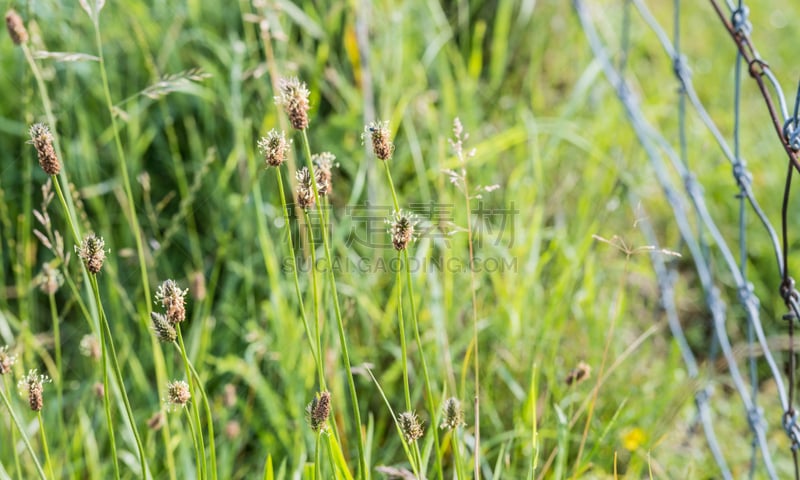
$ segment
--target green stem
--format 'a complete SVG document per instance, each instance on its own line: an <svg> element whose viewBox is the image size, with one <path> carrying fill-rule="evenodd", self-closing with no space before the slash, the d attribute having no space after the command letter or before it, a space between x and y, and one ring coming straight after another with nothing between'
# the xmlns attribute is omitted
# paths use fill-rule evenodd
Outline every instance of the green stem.
<svg viewBox="0 0 800 480"><path fill-rule="evenodd" d="M453 451L454 461L456 473L457 480L463 480L464 478L463 468L461 456L459 448L457 434L458 431L457 428L452 430L451 435L451 447Z"/></svg>
<svg viewBox="0 0 800 480"><path fill-rule="evenodd" d="M316 252L315 239L313 233L313 227L310 222L310 217L307 210L303 210L305 223L307 227L309 242L309 246L311 257L311 264L310 273L312 281L313 306L314 320L314 332L316 344L316 351L319 352L320 362L322 349L320 326L319 301L319 297L316 266ZM321 389L325 388L324 384L321 382ZM321 365L317 365L321 372ZM319 376L323 379L323 374Z"/></svg>
<svg viewBox="0 0 800 480"><path fill-rule="evenodd" d="M321 471L321 454L320 452L321 432L316 432L315 451L315 480L322 480Z"/></svg>
<svg viewBox="0 0 800 480"><path fill-rule="evenodd" d="M326 385L321 358L320 350L315 350L315 346L306 315L304 304L299 284L299 278L292 233L285 194L283 184L281 171L279 167L275 169L284 219L286 229L290 255L292 263L292 268L294 279L295 291L305 332L308 339L311 352L316 364L320 387L321 390L326 390Z"/></svg>
<svg viewBox="0 0 800 480"><path fill-rule="evenodd" d="M201 479L205 478L205 463L198 445L197 438L197 432L194 427L192 414L190 414L188 408L181 408L186 412L187 421L193 441L193 445L195 453L196 461L198 467L202 467L200 470L200 477ZM201 428L198 424L198 430Z"/></svg>
<svg viewBox="0 0 800 480"><path fill-rule="evenodd" d="M407 287L411 310L412 327L414 331L416 345L420 355L422 366L428 406L434 440L437 475L440 480L444 480L444 475L441 460L441 451L438 433L436 426L436 413L434 399L434 394L432 389L425 355L421 338L414 294L411 271L408 250L404 248L403 253ZM399 203L389 167L388 162L384 161L383 162L387 179L393 199L395 210L399 212Z"/></svg>
<svg viewBox="0 0 800 480"><path fill-rule="evenodd" d="M470 285L472 305L473 329L473 336L472 341L474 348L473 362L474 374L474 433L474 476L475 480L480 480L480 386L479 363L479 340L476 287L476 278L474 262L474 254L470 199L466 168L463 177L463 183L466 208L468 241L470 268Z"/></svg>
<svg viewBox="0 0 800 480"><path fill-rule="evenodd" d="M399 267L397 270L396 282L398 295L397 299L398 305L397 304L399 327L399 333L401 345L401 356L404 391L406 406L406 411L411 411L410 387L408 373L408 362L406 336L406 331L404 323L401 272ZM397 254L398 264L402 263L401 254L398 250Z"/></svg>
<svg viewBox="0 0 800 480"><path fill-rule="evenodd" d="M54 293L49 293L48 296L51 315L51 320L53 324L56 367L57 372L56 387L57 401L58 405L59 441L63 446L63 441L66 430L64 422L63 383L62 354L61 349L60 324Z"/></svg>
<svg viewBox="0 0 800 480"><path fill-rule="evenodd" d="M198 444L199 451L203 454L198 460L201 469L201 478L207 478L207 471L205 459L205 445L199 409L197 401L192 401L192 412L197 423L197 436L195 440ZM192 397L194 397L195 385L195 380L193 376L182 335L180 325L176 325L176 329L177 333L179 350L184 363L185 372Z"/></svg>
<svg viewBox="0 0 800 480"><path fill-rule="evenodd" d="M333 300L344 365L346 370L353 411L356 423L357 444L358 448L360 469L364 479L370 479L370 473L367 466L361 418L354 378L352 372L344 327L338 296L335 276L333 270L333 263L326 229L322 228L323 244L327 262L327 267ZM311 160L310 146L307 135L306 130L302 130L302 136L305 149L307 165L312 179L316 179L313 164ZM319 205L319 194L316 181L311 181L316 204Z"/></svg>
<svg viewBox="0 0 800 480"><path fill-rule="evenodd" d="M110 383L108 377L108 353L104 335L101 329L99 339L101 346L101 352L103 376L103 398L104 408L108 430L109 439L115 475L116 480L120 480L120 474L118 456L115 437L113 419L111 410L110 391ZM99 297L97 297L99 302Z"/></svg>
<svg viewBox="0 0 800 480"><path fill-rule="evenodd" d="M110 357L112 365L112 369L117 381L125 408L128 421L137 445L140 462L142 478L147 478L148 474L148 470L144 450L127 394L118 359L113 341L113 336L100 299L96 275L92 274L90 278L96 301L99 310L101 327L105 333L105 337L110 351Z"/></svg>
<svg viewBox="0 0 800 480"><path fill-rule="evenodd" d="M130 215L131 228L134 235L142 285L145 299L150 299L150 293L146 262L140 228L133 198L132 189L127 168L127 164L114 112L106 69L98 18L99 14L95 18L94 22L95 37L99 60L101 77L105 99L109 114L117 152L117 156ZM145 327L147 320L142 320Z"/></svg>
<svg viewBox="0 0 800 480"><path fill-rule="evenodd" d="M45 463L50 474L51 478L55 479L56 477L53 469L53 465L50 457L48 444L46 436L46 431L45 426L40 409L37 413L39 424L39 428L45 459Z"/></svg>
<svg viewBox="0 0 800 480"><path fill-rule="evenodd" d="M29 440L23 427L20 421L16 415L5 393L5 389L0 389L0 397L8 410L13 422L21 436L32 459L37 472L42 480L46 480L47 478Z"/></svg>
<svg viewBox="0 0 800 480"><path fill-rule="evenodd" d="M188 365L193 375L197 382L197 386L200 390L206 416L206 420L208 424L209 434L209 444L211 460L212 478L215 480L217 479L217 464L215 442L215 436L213 423L213 419L207 395L199 375L190 361L189 360Z"/></svg>

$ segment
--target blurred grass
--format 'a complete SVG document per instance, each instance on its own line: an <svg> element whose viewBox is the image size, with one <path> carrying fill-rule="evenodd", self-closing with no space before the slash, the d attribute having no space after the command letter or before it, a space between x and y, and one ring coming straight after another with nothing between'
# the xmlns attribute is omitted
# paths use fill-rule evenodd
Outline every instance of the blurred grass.
<svg viewBox="0 0 800 480"><path fill-rule="evenodd" d="M368 111L391 121L397 147L391 165L402 203L449 205L456 224L466 225L459 195L440 170L457 166L447 143L455 116L460 117L478 154L468 167L472 184L502 185L483 199L488 206L519 210L498 244L487 234L478 256L511 260L517 269L480 273L483 471L523 479L532 461L531 412L535 403L538 417L538 475L606 477L615 471L633 476L712 478L717 472L701 435L688 433L697 385L687 378L658 306L658 291L646 256L626 257L591 237L619 235L636 247L644 241L633 225L638 213L626 202L629 188L640 196L664 246L682 251L677 232L643 155L587 46L567 2L546 1L244 2L222 4L196 1L108 3L99 17L113 98L119 111L128 171L134 180L135 206L147 246L150 285L172 277L186 287L196 271L206 279L207 298L191 302L186 344L214 402L221 478L248 478L262 471L269 455L278 478L299 474L313 457L313 435L304 423L304 409L316 390L313 359L308 354L289 275L281 269L287 254L277 193L255 152L256 138L280 124L258 22L268 22L280 75L300 75L312 92L311 146L336 153L334 245L341 258L392 258L390 250L344 246L349 233L359 226L346 207L367 202L389 206L390 195L359 137ZM155 384L143 299L130 224L96 63L41 60L55 108L65 167L85 207L86 226L104 236L112 256L99 280L140 429L161 406L165 386ZM33 282L43 263L52 259L31 234L44 178L26 141L28 124L43 119L42 105L19 49L6 39L0 42L0 146L2 150L0 220L0 344L12 344L23 358L15 373L46 365L53 346L47 300ZM100 404L91 391L102 370L76 348L88 330L65 288L58 293L66 379L63 406L48 396L44 413L53 454L69 477L107 478L111 470ZM392 272L348 272L338 277L354 367L368 363L392 402L402 401ZM444 270L421 272L415 278L423 335L436 388L465 397L460 380L470 337L469 274ZM724 132L731 132L733 50L707 4L684 2L684 47L701 97ZM676 89L669 62L642 23L633 21L630 67L651 119L669 136L676 137ZM784 169L779 143L764 125L764 107L748 83L744 97L744 153L753 172L756 192L770 218L777 224ZM94 53L90 21L78 4L45 1L7 2L25 17L36 50ZM735 186L727 166L698 123L690 132L691 160L724 233L733 241L737 236ZM750 2L756 42L785 86L800 76L788 34L796 4ZM568 425L594 381L567 388L563 378L582 360L599 369L609 324L619 311L607 366L642 339L605 381L598 397L580 472L572 470L586 416ZM705 373L719 387L712 400L718 431L735 474L746 472L749 456L746 416L728 389L724 368ZM369 447L372 466L402 464L404 456L387 410L368 376L357 376L362 413L374 430ZM751 217L750 269L771 335L782 335L781 308L770 247ZM677 299L697 354L705 356L708 319L697 283L686 263ZM175 450L181 476L194 473L190 441L178 415L170 416L174 445L162 445L162 436L145 430L144 440L155 475L164 474L164 449ZM790 452L777 423L780 415L772 385L765 380L761 397L771 428L771 445L781 470L788 473ZM421 239L411 252L419 258L467 258L465 234L442 240ZM153 99L139 94L163 77L197 68L211 77ZM337 417L347 426L346 388L337 350L325 355ZM595 3L592 14L613 46L618 44L622 0ZM671 26L671 7L663 2L651 6L667 29ZM132 440L122 437L123 464L137 465ZM5 440L0 448L1 465L11 475L14 455ZM744 342L742 314L734 307L733 343ZM422 382L412 382L412 398L423 411ZM369 58L358 45L358 28L368 30ZM343 436L352 468L355 464L355 438ZM338 345L332 324L326 324L326 345ZM62 409L68 428L55 431L58 407ZM223 399L226 384L237 387L232 404ZM50 209L55 225L65 225L58 210ZM180 365L167 362L170 375L180 375ZM365 84L374 88L374 102L366 97ZM74 259L67 273L79 278ZM4 436L9 419L0 414Z"/></svg>

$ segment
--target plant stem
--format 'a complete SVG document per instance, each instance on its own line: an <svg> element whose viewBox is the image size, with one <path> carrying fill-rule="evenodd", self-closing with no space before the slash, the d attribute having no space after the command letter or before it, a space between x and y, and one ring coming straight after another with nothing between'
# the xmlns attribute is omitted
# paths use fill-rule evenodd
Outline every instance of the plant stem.
<svg viewBox="0 0 800 480"><path fill-rule="evenodd" d="M411 310L412 327L414 331L415 341L420 355L426 392L427 401L434 439L437 474L440 480L444 479L443 468L441 462L441 451L438 433L436 426L436 413L434 399L434 395L431 385L427 364L420 333L412 280L408 250L404 248L403 253L407 287ZM387 179L393 199L395 211L400 210L396 192L387 160L383 162Z"/></svg>
<svg viewBox="0 0 800 480"><path fill-rule="evenodd" d="M113 419L111 409L110 392L110 385L108 377L108 350L102 330L101 329L99 339L101 346L101 352L103 376L103 398L104 408L108 430L109 440L113 462L115 477L116 480L120 479L119 463L115 437Z"/></svg>
<svg viewBox="0 0 800 480"><path fill-rule="evenodd" d="M406 406L406 411L411 411L410 388L408 374L408 362L406 338L406 331L404 323L402 295L402 281L400 268L398 268L396 278L397 292L398 296L397 300L398 304L397 308L398 312L399 334L401 345L401 356L404 391ZM402 263L401 252L397 251L398 264Z"/></svg>
<svg viewBox="0 0 800 480"><path fill-rule="evenodd" d="M198 402L194 400L194 389L195 382L192 374L181 331L180 325L176 325L177 336L178 340L178 348L184 363L184 367L192 399L192 413L197 424L197 436L193 439L198 443L196 447L202 455L197 458L201 473L201 478L207 478L207 468L205 460L205 447L204 438L199 411Z"/></svg>
<svg viewBox="0 0 800 480"><path fill-rule="evenodd" d="M46 476L21 423L15 413L5 392L5 389L0 389L0 397L8 410L13 422L20 434L33 461L39 477L43 480L47 480L47 476Z"/></svg>
<svg viewBox="0 0 800 480"><path fill-rule="evenodd" d="M37 411L37 415L39 423L39 428L45 459L45 463L50 474L51 478L55 479L56 477L53 469L53 465L50 457L48 444L46 436L46 430L41 411Z"/></svg>
<svg viewBox="0 0 800 480"><path fill-rule="evenodd" d="M187 358L189 368L197 382L197 387L199 388L203 402L209 431L209 444L211 460L212 478L215 480L217 479L217 466L214 429L213 424L213 419L207 395L199 375L192 364Z"/></svg>
<svg viewBox="0 0 800 480"><path fill-rule="evenodd" d="M473 330L473 335L472 342L474 349L473 363L474 371L474 419L475 423L474 438L475 445L474 450L474 477L476 480L480 479L480 389L479 362L479 340L476 287L476 278L474 262L474 255L471 212L470 197L466 169L465 167L463 178L464 193L466 208L468 241L470 268L470 286L472 302Z"/></svg>
<svg viewBox="0 0 800 480"><path fill-rule="evenodd" d="M292 261L292 268L294 280L295 292L300 310L300 314L304 329L309 342L311 352L316 364L318 377L321 390L327 389L324 377L320 350L315 350L314 338L311 333L300 288L298 271L289 216L280 167L275 169L276 176L287 235L290 256Z"/></svg>
<svg viewBox="0 0 800 480"><path fill-rule="evenodd" d="M367 467L364 440L362 433L362 425L354 379L352 372L344 327L338 296L335 276L333 270L333 263L326 229L322 228L323 245L326 257L330 283L343 359L345 365L354 415L356 423L356 431L358 442L359 463L362 476L365 480L370 479L370 473ZM319 195L313 164L311 160L310 146L306 130L302 130L302 136L305 149L307 165L312 179L312 187L316 204L319 205Z"/></svg>
<svg viewBox="0 0 800 480"><path fill-rule="evenodd" d="M316 252L315 239L308 211L304 209L303 212L309 238L309 246L311 257L311 265L310 272L312 283L313 306L314 322L314 332L316 344L316 351L319 352L320 362L322 349L321 338L321 332L319 308L319 297L316 266ZM321 382L321 388L325 388ZM321 364L317 367L321 368Z"/></svg>
<svg viewBox="0 0 800 480"><path fill-rule="evenodd" d="M111 331L100 298L96 275L91 274L90 279L99 311L100 316L101 328L105 333L105 337L109 347L112 370L115 376L122 398L125 408L129 424L136 442L142 471L141 473L143 478L147 478L148 472L144 449L141 440L127 394L119 365Z"/></svg>
<svg viewBox="0 0 800 480"><path fill-rule="evenodd" d="M321 471L321 456L320 452L321 432L316 432L315 449L315 464L314 468L315 474L315 480L322 480Z"/></svg>
<svg viewBox="0 0 800 480"><path fill-rule="evenodd" d="M100 68L101 77L105 99L109 114L116 147L118 160L130 216L131 228L135 241L144 298L150 299L150 293L146 262L140 228L133 198L132 189L127 168L127 164L114 112L107 74L99 25L99 11L93 21ZM146 320L143 320L142 324L146 327Z"/></svg>

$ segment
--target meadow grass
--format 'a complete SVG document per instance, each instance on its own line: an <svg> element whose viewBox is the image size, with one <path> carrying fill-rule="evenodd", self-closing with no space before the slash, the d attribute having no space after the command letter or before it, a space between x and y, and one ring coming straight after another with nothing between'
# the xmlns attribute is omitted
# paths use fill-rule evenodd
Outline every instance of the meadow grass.
<svg viewBox="0 0 800 480"><path fill-rule="evenodd" d="M689 378L667 327L650 261L634 249L647 243L635 224L647 215L665 248L686 254L641 150L590 52L568 2L482 0L378 2L265 1L157 3L50 2L10 2L28 31L27 39L0 41L0 149L0 348L0 447L0 478L380 478L395 473L430 478L714 477L717 469L694 422L694 394L703 385ZM697 36L683 46L696 65L694 83L722 129L731 129L733 50L719 54L727 39L706 5L686 5L684 28ZM640 24L634 23L629 67L656 126L676 136L675 89L670 62ZM700 380L717 385L711 404L729 463L738 477L749 468L748 420L732 395L726 369L709 361ZM735 185L719 159L707 156L711 141L699 127L688 134L695 168L725 234L735 238L738 217ZM788 85L798 73L778 12L797 10L788 2L749 2L757 30L771 66ZM699 360L708 359L709 316L689 261L676 258L678 309ZM749 238L753 280L766 318L781 319L768 239L755 235ZM745 157L781 156L773 132L762 128L763 104L744 95ZM779 472L791 471L774 385L765 380L759 386ZM296 77L308 87L308 123L293 129L294 117L274 102L284 79ZM751 163L760 200L773 220L778 214L784 170ZM49 126L60 171L42 171L28 132L39 121ZM605 39L618 44L623 1L603 0L591 10ZM49 375L40 412L14 386L33 368ZM103 239L101 269L75 252L92 232ZM272 130L285 134L281 161L267 162L261 141ZM330 185L315 180L313 154L333 154ZM746 348L743 314L734 308L729 332L739 352ZM308 168L307 208L298 207L296 170ZM393 144L384 159L373 143L376 131ZM782 323L765 322L777 346L785 337ZM667 5L652 5L658 18L669 24ZM726 300L735 301L736 291L723 284ZM416 215L398 227L400 211ZM643 200L630 205L629 191Z"/></svg>

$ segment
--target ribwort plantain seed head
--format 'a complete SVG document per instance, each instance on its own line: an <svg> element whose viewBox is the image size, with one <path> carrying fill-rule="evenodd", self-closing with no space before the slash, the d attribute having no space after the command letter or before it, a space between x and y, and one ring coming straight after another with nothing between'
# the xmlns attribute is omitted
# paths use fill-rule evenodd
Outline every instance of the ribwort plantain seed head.
<svg viewBox="0 0 800 480"><path fill-rule="evenodd" d="M30 142L36 148L38 161L42 169L49 175L57 175L60 171L60 163L55 151L53 144L53 136L48 126L42 123L36 123L31 126L29 130L29 134L31 138Z"/></svg>
<svg viewBox="0 0 800 480"><path fill-rule="evenodd" d="M295 77L290 78L284 78L279 81L279 95L274 97L276 104L282 107L288 116L293 128L300 130L305 130L308 126L309 121L308 114L310 93L305 84Z"/></svg>
<svg viewBox="0 0 800 480"><path fill-rule="evenodd" d="M288 153L291 142L286 139L284 132L271 129L264 138L263 136L256 144L260 153L264 158L265 163L269 166L274 167L280 167L285 160Z"/></svg>

